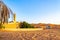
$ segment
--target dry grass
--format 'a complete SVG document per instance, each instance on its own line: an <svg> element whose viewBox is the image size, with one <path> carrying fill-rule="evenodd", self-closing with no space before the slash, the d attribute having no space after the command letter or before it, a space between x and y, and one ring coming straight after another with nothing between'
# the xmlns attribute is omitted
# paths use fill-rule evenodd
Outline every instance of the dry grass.
<svg viewBox="0 0 60 40"><path fill-rule="evenodd" d="M3 31L0 31L0 40L60 40L60 29L50 29L48 30L41 30L29 31L20 31L22 30L18 31L5 31L7 30Z"/></svg>

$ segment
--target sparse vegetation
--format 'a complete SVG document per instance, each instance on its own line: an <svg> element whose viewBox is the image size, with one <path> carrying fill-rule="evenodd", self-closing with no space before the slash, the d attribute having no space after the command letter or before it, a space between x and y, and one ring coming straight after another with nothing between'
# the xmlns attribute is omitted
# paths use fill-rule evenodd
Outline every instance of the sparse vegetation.
<svg viewBox="0 0 60 40"><path fill-rule="evenodd" d="M4 26L3 26L0 22L0 29L4 29L6 27Z"/></svg>
<svg viewBox="0 0 60 40"><path fill-rule="evenodd" d="M25 22L20 23L19 27L22 28L35 28L33 26L28 23L24 21Z"/></svg>

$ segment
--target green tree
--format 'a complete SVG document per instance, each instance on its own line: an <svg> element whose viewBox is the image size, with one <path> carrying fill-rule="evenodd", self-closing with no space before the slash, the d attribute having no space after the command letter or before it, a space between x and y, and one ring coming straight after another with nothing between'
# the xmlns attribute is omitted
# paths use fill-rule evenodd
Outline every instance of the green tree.
<svg viewBox="0 0 60 40"><path fill-rule="evenodd" d="M20 25L20 28L34 28L34 27L30 25L30 24L24 21L24 23L23 21Z"/></svg>

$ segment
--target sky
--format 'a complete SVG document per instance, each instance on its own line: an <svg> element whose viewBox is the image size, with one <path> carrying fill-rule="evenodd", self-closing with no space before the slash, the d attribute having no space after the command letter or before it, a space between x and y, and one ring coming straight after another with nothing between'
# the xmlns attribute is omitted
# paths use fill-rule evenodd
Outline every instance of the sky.
<svg viewBox="0 0 60 40"><path fill-rule="evenodd" d="M56 24L60 24L60 0L3 0L4 3L15 13L16 13L16 20L21 22L24 21L28 22L29 23L49 23ZM11 19L10 18L10 20L11 20Z"/></svg>

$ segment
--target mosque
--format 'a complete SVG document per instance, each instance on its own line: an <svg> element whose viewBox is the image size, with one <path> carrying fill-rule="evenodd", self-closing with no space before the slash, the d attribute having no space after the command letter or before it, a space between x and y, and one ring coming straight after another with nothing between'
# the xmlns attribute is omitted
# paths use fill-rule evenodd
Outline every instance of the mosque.
<svg viewBox="0 0 60 40"><path fill-rule="evenodd" d="M12 12L13 11L2 2L4 1L0 1L0 23L4 25L2 26L5 26L5 29L14 28L14 29L18 28L18 26L20 22L16 22L16 14ZM10 15L13 15L13 20L10 22L8 22L8 20L10 17Z"/></svg>

